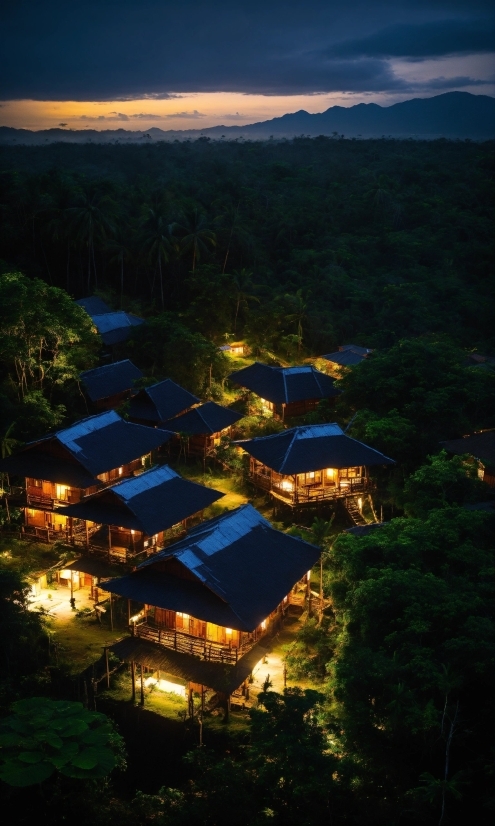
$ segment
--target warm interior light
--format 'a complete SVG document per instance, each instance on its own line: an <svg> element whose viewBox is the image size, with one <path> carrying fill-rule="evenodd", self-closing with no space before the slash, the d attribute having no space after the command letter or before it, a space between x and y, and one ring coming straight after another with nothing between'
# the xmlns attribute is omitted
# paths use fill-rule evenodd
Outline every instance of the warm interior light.
<svg viewBox="0 0 495 826"><path fill-rule="evenodd" d="M189 617L190 615L185 613L179 612L177 612L177 616L182 618L185 619L189 619Z"/></svg>
<svg viewBox="0 0 495 826"><path fill-rule="evenodd" d="M230 636L231 634L232 636L232 629L228 628L226 628L226 634Z"/></svg>
<svg viewBox="0 0 495 826"><path fill-rule="evenodd" d="M120 477L123 473L123 467L119 467L118 469L118 473Z"/></svg>
<svg viewBox="0 0 495 826"><path fill-rule="evenodd" d="M363 502L361 497L359 497L358 500L358 507L360 511L362 510Z"/></svg>
<svg viewBox="0 0 495 826"><path fill-rule="evenodd" d="M332 479L336 476L335 475L336 472L334 468L327 468L326 471L327 478Z"/></svg>
<svg viewBox="0 0 495 826"><path fill-rule="evenodd" d="M261 624L262 629L265 630L266 628L266 620L263 620Z"/></svg>
<svg viewBox="0 0 495 826"><path fill-rule="evenodd" d="M310 581L311 575L311 571L310 569L307 573L307 577L308 581Z"/></svg>
<svg viewBox="0 0 495 826"><path fill-rule="evenodd" d="M60 500L66 499L66 498L68 487L65 485L56 484L56 498Z"/></svg>
<svg viewBox="0 0 495 826"><path fill-rule="evenodd" d="M284 479L281 483L281 487L283 490L292 491L294 486L292 482L290 480Z"/></svg>

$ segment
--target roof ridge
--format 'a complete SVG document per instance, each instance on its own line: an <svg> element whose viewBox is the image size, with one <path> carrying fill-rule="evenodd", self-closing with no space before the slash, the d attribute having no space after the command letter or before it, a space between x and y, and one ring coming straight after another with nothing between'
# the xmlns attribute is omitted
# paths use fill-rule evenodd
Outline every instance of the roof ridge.
<svg viewBox="0 0 495 826"><path fill-rule="evenodd" d="M293 429L292 437L290 440L289 445L287 448L286 452L285 452L283 460L280 466L280 471L278 472L282 473L286 461L288 457L288 455L292 447L294 441L297 437L297 428Z"/></svg>

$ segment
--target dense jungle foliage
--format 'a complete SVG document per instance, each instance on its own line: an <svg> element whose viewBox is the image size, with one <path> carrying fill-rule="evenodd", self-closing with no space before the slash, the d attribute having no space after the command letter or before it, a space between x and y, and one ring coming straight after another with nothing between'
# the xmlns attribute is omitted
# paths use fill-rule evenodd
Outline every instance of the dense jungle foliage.
<svg viewBox="0 0 495 826"><path fill-rule="evenodd" d="M202 397L231 403L226 377L235 364L217 349L227 340L246 339L257 359L274 364L295 364L351 342L375 349L374 354L338 379L343 392L334 409L323 403L299 422L339 421L350 434L397 460L393 470L375 470L376 504L388 522L365 537L336 534L331 522L319 519L303 535L323 549L322 581L327 607L309 618L287 660L290 673L318 687L276 694L268 684L251 716L248 735L227 734L208 748L190 751L183 765L183 783L171 783L164 768L161 788L145 794L118 780L83 781L61 776L20 794L2 784L4 799L18 808L17 823L28 823L41 815L55 824L80 819L107 826L141 823L162 826L313 826L325 822L353 826L490 823L495 805L490 793L493 713L493 514L477 509L491 492L477 477L476 465L441 451L439 441L494 426L494 370L466 360L471 351L493 356L493 145L467 142L305 139L261 143L200 141L154 145L12 147L0 149L0 428L2 456L28 440L91 412L78 384L78 373L97 364L102 345L87 314L70 300L98 291L113 307L141 314L148 321L112 353L114 358L132 358L150 382L168 376ZM0 560L1 713L14 701L38 694L60 698L42 617L29 610L25 570L13 571ZM245 432L262 433L283 425L251 416L244 420ZM152 760L145 743L140 745L139 760Z"/></svg>

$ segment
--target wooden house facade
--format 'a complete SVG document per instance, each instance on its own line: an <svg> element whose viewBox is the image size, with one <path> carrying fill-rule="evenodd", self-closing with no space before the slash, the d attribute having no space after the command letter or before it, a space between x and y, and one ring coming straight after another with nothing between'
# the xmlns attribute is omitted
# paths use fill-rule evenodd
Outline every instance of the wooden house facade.
<svg viewBox="0 0 495 826"><path fill-rule="evenodd" d="M115 644L111 649L122 659L184 678L191 684L206 686L228 696L248 678L254 666L264 655L263 639L281 620L291 601L294 589L301 580L306 588L309 571L319 558L320 549L276 530L250 505L245 505L192 529L187 537L153 556L128 575L103 583L102 588L131 602L134 613L130 619L132 638Z"/></svg>
<svg viewBox="0 0 495 826"><path fill-rule="evenodd" d="M211 401L195 407L184 413L164 423L164 427L168 430L173 431L177 434L175 444L184 445L185 454L205 458L220 444L222 437L231 435L233 425L242 418L242 414L219 405Z"/></svg>
<svg viewBox="0 0 495 826"><path fill-rule="evenodd" d="M274 435L239 441L235 443L250 455L249 477L256 486L266 491L275 499L292 506L308 505L367 492L371 486L368 468L374 465L392 465L394 461L370 447L345 435L336 423L296 427Z"/></svg>
<svg viewBox="0 0 495 826"><path fill-rule="evenodd" d="M339 346L338 351L321 356L321 359L328 363L328 368L338 377L343 369L351 367L361 363L365 359L374 351L358 345L351 344Z"/></svg>
<svg viewBox="0 0 495 826"><path fill-rule="evenodd" d="M170 378L158 383L142 389L132 398L129 408L129 419L133 422L152 427L165 427L166 421L183 413L201 401L197 397L174 382Z"/></svg>
<svg viewBox="0 0 495 826"><path fill-rule="evenodd" d="M147 470L137 477L127 479L83 498L79 502L63 508L63 515L83 521L92 528L87 534L85 543L88 551L102 555L110 561L128 562L141 555L149 555L164 544L167 538L166 532L184 533L188 519L200 518L203 510L222 497L223 493L185 479L168 466L164 465Z"/></svg>
<svg viewBox="0 0 495 826"><path fill-rule="evenodd" d="M130 360L126 359L118 362L101 366L84 372L80 374L80 381L88 398L98 410L106 410L115 408L131 397L135 382L143 377L143 373Z"/></svg>
<svg viewBox="0 0 495 826"><path fill-rule="evenodd" d="M115 411L108 411L83 420L69 427L27 444L23 450L1 461L0 469L12 475L25 477L24 521L23 532L27 535L46 542L61 539L71 542L86 532L87 525L74 520L63 511L66 507L77 503L84 497L121 479L141 473L151 461L151 454L174 435L164 430L154 430L124 421Z"/></svg>
<svg viewBox="0 0 495 826"><path fill-rule="evenodd" d="M492 429L468 435L458 439L444 441L440 443L447 452L456 455L465 455L469 457L472 462L476 464L478 477L480 479L490 486L495 488L495 430Z"/></svg>
<svg viewBox="0 0 495 826"><path fill-rule="evenodd" d="M296 416L301 416L315 409L319 402L323 400L334 401L341 391L335 388L333 379L310 365L284 368L280 367L272 367L255 361L254 364L233 373L228 377L230 381L245 388L259 397L264 415L271 416L284 420Z"/></svg>

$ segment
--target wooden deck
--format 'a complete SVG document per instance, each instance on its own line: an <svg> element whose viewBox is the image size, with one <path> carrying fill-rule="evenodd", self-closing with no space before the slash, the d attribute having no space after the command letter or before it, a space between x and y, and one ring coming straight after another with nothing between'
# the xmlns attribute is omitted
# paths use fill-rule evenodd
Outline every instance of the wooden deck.
<svg viewBox="0 0 495 826"><path fill-rule="evenodd" d="M205 639L193 636L183 632L167 628L154 627L146 623L136 625L135 630L136 635L143 639L162 645L173 650L199 657L203 660L231 664L235 665L242 656L254 646L257 641L254 637L239 647L227 646Z"/></svg>
<svg viewBox="0 0 495 826"><path fill-rule="evenodd" d="M295 490L290 490L272 482L266 474L249 473L249 478L256 486L264 490L275 499L291 506L298 506L332 501L369 492L373 486L372 482L368 479L362 478L354 480L349 478L348 483L341 483L335 486L307 485L299 487Z"/></svg>

